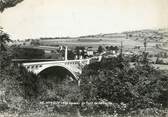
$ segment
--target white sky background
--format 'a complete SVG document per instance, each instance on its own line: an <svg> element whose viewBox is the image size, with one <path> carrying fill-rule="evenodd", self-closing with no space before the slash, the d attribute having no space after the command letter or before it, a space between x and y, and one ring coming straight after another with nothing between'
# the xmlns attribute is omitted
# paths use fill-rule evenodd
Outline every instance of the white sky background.
<svg viewBox="0 0 168 117"><path fill-rule="evenodd" d="M23 2L14 7L7 9L2 13L0 13L0 26L2 26L6 32L10 34L12 39L21 39L32 38L64 36L77 36L93 34L119 32L133 30L143 29L164 28L168 28L168 0L24 0Z"/></svg>

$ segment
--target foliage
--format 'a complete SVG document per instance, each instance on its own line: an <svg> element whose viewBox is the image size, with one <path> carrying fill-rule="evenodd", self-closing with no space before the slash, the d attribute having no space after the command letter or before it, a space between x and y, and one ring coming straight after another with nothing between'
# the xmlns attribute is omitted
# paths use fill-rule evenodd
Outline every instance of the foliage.
<svg viewBox="0 0 168 117"><path fill-rule="evenodd" d="M31 45L35 46L39 46L40 44L39 40L31 40Z"/></svg>
<svg viewBox="0 0 168 117"><path fill-rule="evenodd" d="M3 10L10 7L13 7L17 4L23 1L24 0L0 0L0 12L1 12L5 11Z"/></svg>
<svg viewBox="0 0 168 117"><path fill-rule="evenodd" d="M62 68L56 68L52 67L54 68L47 69L43 71L39 74L38 82L38 86L39 92L40 93L38 99L44 101L78 101L80 98L80 90L78 86L77 85L77 81L72 78L70 74L68 76L68 72L66 71Z"/></svg>
<svg viewBox="0 0 168 117"><path fill-rule="evenodd" d="M24 98L25 99L29 100L36 99L36 98L38 94L38 88L37 90L38 81L37 83L38 78L34 73L30 72L27 71L27 69L21 66L19 68L19 72L20 76L18 77L18 81L19 80L21 84L20 84L22 88L22 89L24 92L23 96Z"/></svg>
<svg viewBox="0 0 168 117"><path fill-rule="evenodd" d="M15 46L12 47L13 53L13 58L22 59L43 59L45 55L44 50L31 48L23 48Z"/></svg>
<svg viewBox="0 0 168 117"><path fill-rule="evenodd" d="M104 48L101 46L98 47L98 52L101 53L104 51Z"/></svg>
<svg viewBox="0 0 168 117"><path fill-rule="evenodd" d="M9 38L9 35L1 30L0 31L0 72L1 70L1 69L5 69L6 66L9 66L11 56L11 52L8 46L7 47L7 43L11 41Z"/></svg>
<svg viewBox="0 0 168 117"><path fill-rule="evenodd" d="M75 49L75 53L78 57L81 56L85 57L85 50L84 52L85 48L86 47L81 46L77 46Z"/></svg>
<svg viewBox="0 0 168 117"><path fill-rule="evenodd" d="M114 51L118 51L120 49L116 46L107 46L105 47L107 51L114 50Z"/></svg>
<svg viewBox="0 0 168 117"><path fill-rule="evenodd" d="M68 60L74 60L75 56L75 54L72 50L68 50Z"/></svg>
<svg viewBox="0 0 168 117"><path fill-rule="evenodd" d="M37 81L37 76L35 74L28 72L25 68L21 66L17 67L16 66L12 66L6 71L2 71L2 76L3 76L1 80L2 80L1 85L3 85L5 89L6 93L7 102L10 103L12 101L14 101L13 98L18 97L28 100L30 100L35 99L38 93L37 90L37 84L36 79Z"/></svg>
<svg viewBox="0 0 168 117"><path fill-rule="evenodd" d="M114 103L118 103L118 104L122 103L126 104L126 111L136 110L142 108L157 107L162 105L163 107L167 107L168 105L167 95L168 93L168 88L166 84L168 81L167 76L165 75L160 71L153 68L148 61L144 52L142 56L142 59L138 59L138 60L134 66L130 66L128 62L124 57L120 56L116 58L103 58L101 62L93 63L85 67L80 78L81 78L81 93L83 94L84 100L85 101L89 101L93 102L97 101L106 100Z"/></svg>
<svg viewBox="0 0 168 117"><path fill-rule="evenodd" d="M0 47L1 51L5 51L6 49L6 43L12 41L9 39L9 35L1 30L0 31L0 45L1 49Z"/></svg>
<svg viewBox="0 0 168 117"><path fill-rule="evenodd" d="M12 57L14 57L13 52L14 50L11 48L7 46L7 42L11 41L10 40L8 34L1 32L2 36L0 36L2 41L1 40L1 45L3 45L4 49L1 49L0 52L0 63L1 61L0 68L0 91L5 93L2 96L1 94L1 98L4 98L1 101L11 108L13 108L18 109L21 104L24 100L30 100L35 99L35 98L37 94L36 82L37 76L34 74L27 71L24 67L15 65L15 64L11 62Z"/></svg>
<svg viewBox="0 0 168 117"><path fill-rule="evenodd" d="M75 56L75 52L71 50L68 50L68 55L67 56L68 60L74 60ZM65 50L62 50L57 53L60 53L63 58L65 55Z"/></svg>

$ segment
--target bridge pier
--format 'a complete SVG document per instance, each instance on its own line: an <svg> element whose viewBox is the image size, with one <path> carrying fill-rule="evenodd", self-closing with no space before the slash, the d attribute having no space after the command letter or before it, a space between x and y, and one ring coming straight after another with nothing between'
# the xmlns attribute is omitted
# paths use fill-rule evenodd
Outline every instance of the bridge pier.
<svg viewBox="0 0 168 117"><path fill-rule="evenodd" d="M65 46L65 61L69 60L68 59L68 48L69 47Z"/></svg>
<svg viewBox="0 0 168 117"><path fill-rule="evenodd" d="M78 79L77 84L78 82L78 86L80 86L80 79Z"/></svg>

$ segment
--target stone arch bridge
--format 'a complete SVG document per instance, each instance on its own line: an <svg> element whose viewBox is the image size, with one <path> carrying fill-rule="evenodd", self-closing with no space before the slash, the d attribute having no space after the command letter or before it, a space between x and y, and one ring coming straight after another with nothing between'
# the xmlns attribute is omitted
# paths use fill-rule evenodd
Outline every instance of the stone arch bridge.
<svg viewBox="0 0 168 117"><path fill-rule="evenodd" d="M99 61L101 61L102 57L103 56L97 56L90 58L86 59L74 60L68 60L66 59L62 61L50 60L51 59L47 60L41 60L37 59L32 61L33 60L29 60L25 59L27 60L16 59L12 61L16 63L21 63L21 65L25 67L28 71L35 73L37 75L41 73L43 71L47 69L54 68L52 67L57 67L62 68L69 73L70 73L73 78L74 79L78 81L79 81L79 76L82 72L82 68L87 65L94 61L94 62Z"/></svg>
<svg viewBox="0 0 168 117"><path fill-rule="evenodd" d="M76 78L74 79L78 80L79 76L82 72L82 68L86 65L88 65L90 63L90 59L84 59L80 60L72 60L56 61L52 61L38 62L34 62L22 63L23 66L29 71L34 73L38 75L39 74L44 70L52 67L58 67L63 68L71 74L73 78Z"/></svg>

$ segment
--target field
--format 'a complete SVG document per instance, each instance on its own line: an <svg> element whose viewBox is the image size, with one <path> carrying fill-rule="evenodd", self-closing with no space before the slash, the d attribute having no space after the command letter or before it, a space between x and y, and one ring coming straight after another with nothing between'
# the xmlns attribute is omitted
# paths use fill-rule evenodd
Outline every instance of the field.
<svg viewBox="0 0 168 117"><path fill-rule="evenodd" d="M135 46L143 46L143 43L141 42L135 41L130 39L120 38L117 39L113 38L115 39L109 38L101 38L101 40L99 41L80 41L76 39L72 40L74 39L67 40L69 39L63 41L63 40L54 39L48 40L42 40L39 42L43 45L48 45L52 46L59 45L66 45L71 48L73 48L77 46L82 46L89 47L98 48L99 45L100 47L100 45L105 47L106 46L112 46L110 45L117 46L121 46L121 42L122 42L124 47L129 48L133 48ZM148 46L152 46L156 44L151 44Z"/></svg>
<svg viewBox="0 0 168 117"><path fill-rule="evenodd" d="M166 42L167 42L168 38L167 34L168 32L157 30L139 30L141 31L136 31L119 33L101 34L95 35L91 35L79 37L59 38L46 38L40 39L40 44L43 45L48 45L52 46L59 45L68 45L68 47L73 48L77 46L81 46L90 47L96 48L101 45L102 46L106 46L110 45L117 46L121 46L121 41L125 49L133 48L136 46L144 47L144 40L147 39L147 47L154 47L157 45L161 45Z"/></svg>

